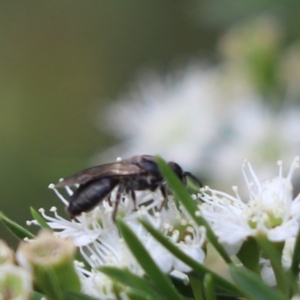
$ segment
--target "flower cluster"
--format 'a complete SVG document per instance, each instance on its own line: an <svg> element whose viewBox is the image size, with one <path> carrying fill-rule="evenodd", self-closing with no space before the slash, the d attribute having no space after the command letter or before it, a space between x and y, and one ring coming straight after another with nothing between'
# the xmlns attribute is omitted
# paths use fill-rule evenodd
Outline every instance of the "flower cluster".
<svg viewBox="0 0 300 300"><path fill-rule="evenodd" d="M144 271L129 250L112 216L116 194L114 190L109 198L105 199L94 209L70 220L65 219L59 215L55 207L50 208L54 216L47 215L43 209L39 210L50 227L58 235L64 238L71 238L89 267L89 269L84 268L81 263L76 262L76 267L82 286L82 291L100 299L114 299L114 282L97 269L102 266L112 266L129 270L139 276L144 276ZM158 230L183 252L198 262L203 263L205 256L204 248L206 239L205 229L196 225L182 207L174 201L173 197L169 195L168 204L159 211L163 198L160 191L153 192L147 191L136 192L136 201L137 207L135 211L133 202L129 196L124 194L121 202L118 207L117 216L121 218L132 230L149 252L152 258L163 272L184 279L191 268L175 257L148 233L138 220L146 221ZM50 187L67 206L68 202L63 195L51 183ZM73 191L70 187L66 187L67 196L72 196ZM126 293L126 289L122 288L122 294ZM28 224L37 222L32 220Z"/></svg>
<svg viewBox="0 0 300 300"><path fill-rule="evenodd" d="M249 194L248 198L240 197L237 186L233 186L234 196L205 186L198 193L186 198L179 192L181 188L164 169L163 161L158 161L168 183L178 198L170 194L166 206L160 208L164 199L160 191L136 191L136 208L130 196L123 193L117 212L117 223L112 219L117 193L115 189L93 209L70 220L61 216L54 206L50 209L51 215L42 209L34 213L35 219L27 224L38 224L49 228L42 230L36 238L25 230L21 235L28 236L20 245L15 255L4 243L0 243L0 290L5 295L13 295L12 299L28 299L32 294L39 299L31 286L36 286L50 299L67 299L66 293L73 292L81 299L80 293L86 294L96 299L130 299L138 284L144 298L149 293L165 293L164 288L152 288L157 275L170 276L197 289L195 274L207 281L207 274L222 288L238 297L251 295L253 288L247 291L247 286L256 286L260 280L258 291L263 294L268 292L271 300L274 287L291 299L297 299L300 282L299 275L298 258L294 254L299 247L300 196L293 196L292 178L299 165L299 157L295 157L286 176L282 161L278 162L278 176L267 180L259 180L250 163L246 160L241 168ZM206 255L211 249L210 242L219 254L212 259L219 262L221 255L228 264L231 278L238 285L234 286L230 282L213 272ZM67 187L61 192L52 183L50 187L64 204L68 205L68 199L79 186ZM118 270L127 276L134 276L126 280L120 280L110 275L109 270ZM156 270L151 276L143 261L150 261ZM133 249L139 243L139 251L145 251L141 259ZM81 254L81 260L75 259L75 250L76 246ZM174 288L170 284L169 297L175 296ZM287 271L292 282L287 282L284 275ZM154 232L165 240L158 239ZM255 294L248 299L257 299ZM134 244L129 242L129 238L134 240ZM22 230L17 226L15 230ZM245 279L247 284L243 286Z"/></svg>
<svg viewBox="0 0 300 300"><path fill-rule="evenodd" d="M295 240L299 230L300 212L300 194L294 198L293 192L292 179L295 169L299 167L299 157L295 157L287 176L283 176L283 165L281 161L278 162L279 170L278 176L268 180L259 181L250 163L246 160L241 169L249 192L249 198L244 198L239 196L238 190L237 186L233 186L234 196L228 194L208 187L203 188L198 195L203 202L199 207L201 214L210 224L219 241L230 255L236 255L240 251L243 244L250 238L264 237L274 244L279 243L285 244L282 254L282 261L283 267L287 270L291 265ZM260 262L262 265L261 271L262 277L269 285L275 285L276 283L273 271L269 260L261 258Z"/></svg>

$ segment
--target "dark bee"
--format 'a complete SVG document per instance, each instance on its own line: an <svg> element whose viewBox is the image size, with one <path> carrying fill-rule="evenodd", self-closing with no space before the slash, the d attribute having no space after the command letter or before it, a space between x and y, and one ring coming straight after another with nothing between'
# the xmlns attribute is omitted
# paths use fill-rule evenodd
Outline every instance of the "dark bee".
<svg viewBox="0 0 300 300"><path fill-rule="evenodd" d="M71 218L91 210L100 202L110 194L114 188L118 186L117 191L115 204L112 217L115 221L117 210L122 194L129 194L134 202L134 206L136 209L136 202L135 191L149 190L154 191L159 188L164 198L161 206L160 211L167 201L167 194L165 182L163 178L156 162L155 156L147 155L138 155L130 158L93 167L82 171L61 181L54 186L57 187L64 187L79 184L79 186L70 198L67 211ZM185 184L188 176L201 186L203 185L195 176L188 172L183 171L181 167L176 162L168 162L169 165L181 181Z"/></svg>

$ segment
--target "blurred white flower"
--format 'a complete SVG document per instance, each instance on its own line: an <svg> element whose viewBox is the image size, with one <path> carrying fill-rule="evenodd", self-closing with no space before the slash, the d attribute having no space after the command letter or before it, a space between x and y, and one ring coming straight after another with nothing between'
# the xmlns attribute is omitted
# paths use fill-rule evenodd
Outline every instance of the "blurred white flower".
<svg viewBox="0 0 300 300"><path fill-rule="evenodd" d="M271 241L275 242L284 241L289 238L296 236L299 227L300 207L300 194L293 200L293 190L291 181L294 171L298 166L299 157L294 159L286 178L282 173L282 163L279 162L279 175L271 180L259 181L250 164L246 162L242 170L249 192L249 199L240 198L236 187L232 187L236 196L232 196L223 192L211 189L207 187L203 189L203 193L199 195L205 203L200 206L200 210L203 215L209 222L220 241L225 247L230 254L236 254L247 237L252 236L264 235Z"/></svg>
<svg viewBox="0 0 300 300"><path fill-rule="evenodd" d="M246 158L256 165L263 178L269 178L274 171L273 160L289 159L299 154L300 148L300 136L298 132L300 125L300 109L287 104L281 111L275 111L263 100L263 96L257 93L245 75L236 76L230 67L224 64L214 68L206 68L198 64L189 66L177 76L173 75L163 78L153 73L139 79L135 86L130 90L128 95L113 103L99 120L99 127L124 141L120 144L99 155L95 160L102 162L120 153L128 157L137 154L159 154L168 159L179 162L185 169L200 173L210 180L226 185L235 182L240 184L236 167Z"/></svg>
<svg viewBox="0 0 300 300"><path fill-rule="evenodd" d="M226 134L222 136L222 140L215 149L213 159L210 160L211 164L210 172L215 181L223 183L234 183L241 185L241 180L238 174L236 166L246 158L252 162L256 167L262 178L266 179L271 177L274 171L273 162L277 160L287 160L299 154L300 150L300 137L299 133L300 123L300 109L293 107L288 107L280 112L276 113L257 99L253 99L250 101L241 101L230 105L224 114L224 118L227 129Z"/></svg>
<svg viewBox="0 0 300 300"><path fill-rule="evenodd" d="M102 108L96 123L99 129L119 139L121 143L96 156L94 160L100 163L120 154L126 157L138 154L159 154L168 159L179 162L186 169L195 172L214 183L229 184L238 183L237 167L246 158L256 165L263 178L269 178L274 172L273 161L290 159L300 154L300 109L295 104L299 96L299 73L298 69L299 45L293 45L288 52L283 49L283 40L284 30L276 17L268 15L263 15L253 20L247 20L231 29L220 38L219 49L221 56L219 63L209 66L194 61L181 69L163 76L154 72L141 75L129 88L128 92L115 101L106 109Z"/></svg>
<svg viewBox="0 0 300 300"><path fill-rule="evenodd" d="M124 143L101 154L97 161L111 159L113 155L119 155L127 157L137 154L159 154L171 160L178 161L186 168L192 170L197 170L205 165L207 158L211 158L210 152L220 133L220 123L228 102L238 97L245 89L243 84L234 85L224 81L222 71L218 68L207 68L196 63L194 65L190 65L185 69L164 78L152 73L140 78L127 95L112 104L105 112L101 112L98 125L101 130L105 130L124 140Z"/></svg>

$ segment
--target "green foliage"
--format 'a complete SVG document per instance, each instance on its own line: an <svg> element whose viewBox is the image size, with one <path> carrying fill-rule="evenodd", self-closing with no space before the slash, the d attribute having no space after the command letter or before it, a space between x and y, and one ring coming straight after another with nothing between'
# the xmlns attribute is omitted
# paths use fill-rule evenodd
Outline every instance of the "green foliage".
<svg viewBox="0 0 300 300"><path fill-rule="evenodd" d="M235 282L241 289L244 295L248 299L258 300L256 299L264 300L287 300L288 298L276 290L273 289L264 284L260 277L256 274L249 270L232 266L231 265L230 272L231 270L231 275Z"/></svg>
<svg viewBox="0 0 300 300"><path fill-rule="evenodd" d="M51 228L50 227L40 214L40 213L36 211L33 207L30 207L30 209L32 216L38 223L42 228L48 229L50 230Z"/></svg>
<svg viewBox="0 0 300 300"><path fill-rule="evenodd" d="M84 294L75 292L66 292L65 294L64 292L64 296L66 300L95 300L97 299Z"/></svg>
<svg viewBox="0 0 300 300"><path fill-rule="evenodd" d="M122 270L117 268L111 267L101 267L99 270L113 279L118 282L126 286L131 288L131 292L144 297L144 299L155 299L159 300L159 299L163 300L164 298L163 292L157 288L156 283L148 279L140 277L132 273L128 270Z"/></svg>
<svg viewBox="0 0 300 300"><path fill-rule="evenodd" d="M237 254L237 256L246 268L248 268L253 271L259 274L259 267L260 249L255 239L251 237L245 241Z"/></svg>
<svg viewBox="0 0 300 300"><path fill-rule="evenodd" d="M4 224L18 239L22 240L25 238L34 238L34 235L26 229L10 219L2 212L0 212L0 218L1 220Z"/></svg>

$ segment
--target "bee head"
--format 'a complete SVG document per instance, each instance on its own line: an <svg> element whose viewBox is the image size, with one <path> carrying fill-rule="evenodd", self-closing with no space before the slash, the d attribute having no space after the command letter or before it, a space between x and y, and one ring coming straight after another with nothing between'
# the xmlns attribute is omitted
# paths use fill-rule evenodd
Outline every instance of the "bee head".
<svg viewBox="0 0 300 300"><path fill-rule="evenodd" d="M191 179L199 185L199 187L203 187L203 185L201 181L195 176L189 172L183 171L182 169L177 163L173 162L168 162L169 166L171 167L174 172L182 182L186 185L187 183L187 178L189 178Z"/></svg>
<svg viewBox="0 0 300 300"><path fill-rule="evenodd" d="M170 162L168 163L171 168L178 177L184 184L186 182L184 173L182 169L177 163L173 162Z"/></svg>

